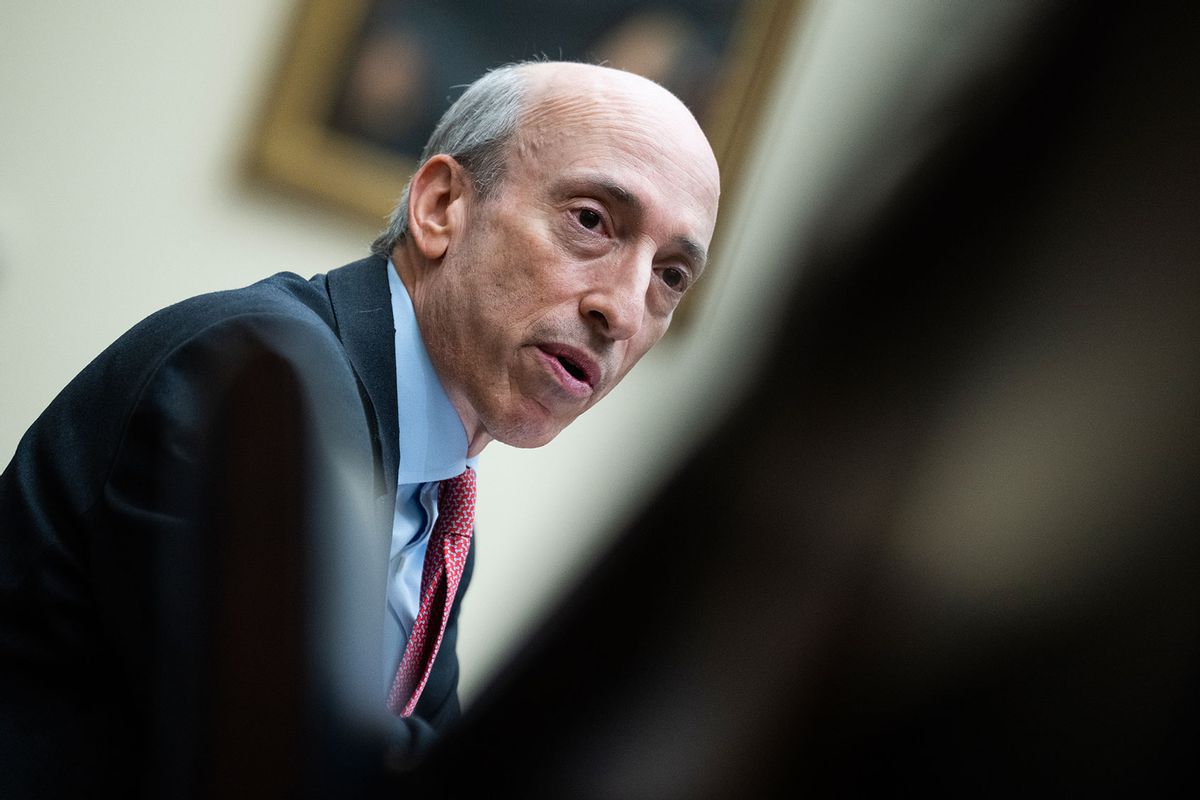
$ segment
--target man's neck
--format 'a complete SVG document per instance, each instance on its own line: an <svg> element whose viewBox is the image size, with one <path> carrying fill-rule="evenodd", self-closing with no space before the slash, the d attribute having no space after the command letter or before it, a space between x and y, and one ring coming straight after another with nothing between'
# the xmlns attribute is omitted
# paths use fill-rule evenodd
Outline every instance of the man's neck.
<svg viewBox="0 0 1200 800"><path fill-rule="evenodd" d="M476 415L472 406L458 389L446 382L431 353L429 358L447 396L457 413L465 431L468 442L467 458L473 458L480 454L492 440L485 427ZM393 267L412 303L413 311L417 321L417 326L428 351L427 341L424 335L417 283L417 270L412 261L413 256L405 246L405 241L401 241L393 248L391 259Z"/></svg>

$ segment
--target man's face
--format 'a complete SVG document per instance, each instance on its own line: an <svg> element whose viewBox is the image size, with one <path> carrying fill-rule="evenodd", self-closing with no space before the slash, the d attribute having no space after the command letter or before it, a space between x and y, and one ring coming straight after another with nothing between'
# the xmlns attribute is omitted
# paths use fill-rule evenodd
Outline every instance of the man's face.
<svg viewBox="0 0 1200 800"><path fill-rule="evenodd" d="M531 114L510 154L503 183L486 200L467 192L460 229L432 274L422 328L430 354L460 414L473 415L491 437L522 448L543 445L607 393L662 336L683 293L699 276L714 226L719 189L715 163L699 129L678 131L680 109L657 110L618 95L601 103L584 101L543 114Z"/></svg>

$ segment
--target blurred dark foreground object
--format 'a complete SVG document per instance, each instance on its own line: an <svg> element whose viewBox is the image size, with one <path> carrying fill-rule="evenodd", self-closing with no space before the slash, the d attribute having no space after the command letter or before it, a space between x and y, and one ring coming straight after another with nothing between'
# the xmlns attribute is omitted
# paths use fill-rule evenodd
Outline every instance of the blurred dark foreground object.
<svg viewBox="0 0 1200 800"><path fill-rule="evenodd" d="M523 654L493 685L417 777L424 796L659 798L818 796L920 790L986 797L1044 788L1120 796L1195 785L1200 642L1197 478L1200 450L1200 26L1194 5L1042 4L997 58L964 56L945 93L916 108L898 109L889 152L868 152L812 230L825 231L795 255L800 277L785 322L753 388Z"/></svg>

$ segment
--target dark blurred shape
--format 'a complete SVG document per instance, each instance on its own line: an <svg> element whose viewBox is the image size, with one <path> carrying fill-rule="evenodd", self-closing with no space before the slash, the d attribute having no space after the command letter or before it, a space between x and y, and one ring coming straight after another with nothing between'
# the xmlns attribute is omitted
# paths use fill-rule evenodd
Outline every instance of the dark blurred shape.
<svg viewBox="0 0 1200 800"><path fill-rule="evenodd" d="M1198 505L1200 350L1200 28L1196 6L1041 4L1000 48L980 40L938 78L945 90L898 112L889 149L867 153L812 229L824 233L795 256L802 273L782 331L753 388L510 669L497 680L413 782L427 796L618 797L686 798L850 795L915 790L1008 796L1030 788L1128 796L1196 785L1199 646Z"/></svg>
<svg viewBox="0 0 1200 800"><path fill-rule="evenodd" d="M180 647L161 647L150 677L155 701L150 713L146 795L154 797L302 797L365 796L377 779L394 720L381 705L379 636L383 623L379 591L387 543L377 535L376 476L371 473L369 425L364 414L328 412L362 407L356 389L314 356L316 344L292 328L275 337L270 330L245 337L237 354L225 352L209 388L202 462L194 536L180 537L158 565L164 618L177 631Z"/></svg>
<svg viewBox="0 0 1200 800"><path fill-rule="evenodd" d="M191 722L197 745L162 788L163 797L326 797L365 794L382 757L383 715L362 710L379 701L377 639L383 623L374 591L363 595L361 578L384 554L371 551L371 475L345 473L352 460L335 444L349 427L366 423L358 419L327 421L317 411L332 389L306 362L265 348L246 359L231 381L216 414L203 527L197 540L208 568L208 640L201 648L212 655L195 679L203 693L193 721L170 714L160 722L164 731ZM338 648L356 653L357 665L333 664ZM175 685L178 672L163 677ZM366 690L368 705L355 695Z"/></svg>
<svg viewBox="0 0 1200 800"><path fill-rule="evenodd" d="M391 505L376 466L374 426L350 363L317 326L279 313L250 313L259 284L238 295L206 295L166 309L140 324L93 362L39 418L3 476L4 621L0 662L0 796L7 798L364 796L379 778L385 745L419 748L423 742L386 711L380 673L384 573ZM89 497L92 463L104 457L104 503ZM133 383L145 401L123 417L111 412L113 403L127 401ZM30 552L62 554L34 574ZM232 306L228 325L194 323ZM143 369L158 369L158 383L129 379ZM119 455L104 447L113 428L122 441ZM172 352L168 365L151 357L155 346ZM80 501L90 506L87 515L74 514Z"/></svg>

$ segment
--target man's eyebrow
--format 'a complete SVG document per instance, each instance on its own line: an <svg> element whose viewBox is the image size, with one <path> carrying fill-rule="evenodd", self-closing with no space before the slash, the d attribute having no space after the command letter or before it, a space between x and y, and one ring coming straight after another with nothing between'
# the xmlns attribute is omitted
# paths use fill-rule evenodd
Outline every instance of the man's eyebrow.
<svg viewBox="0 0 1200 800"><path fill-rule="evenodd" d="M707 260L707 253L706 249L693 239L684 236L674 237L675 244L686 253L687 257L692 263L695 273L694 277L698 278L705 268Z"/></svg>
<svg viewBox="0 0 1200 800"><path fill-rule="evenodd" d="M623 205L633 212L640 214L644 209L644 205L639 197L621 185L604 179L593 179L589 181L598 192L605 194L618 203Z"/></svg>
<svg viewBox="0 0 1200 800"><path fill-rule="evenodd" d="M608 196L617 203L623 205L635 214L640 214L644 209L644 205L638 196L619 184L600 178L590 178L585 181L592 186L594 191ZM689 237L683 236L673 237L673 243L684 252L689 261L691 261L697 277L704 270L707 260L707 250L697 242Z"/></svg>

